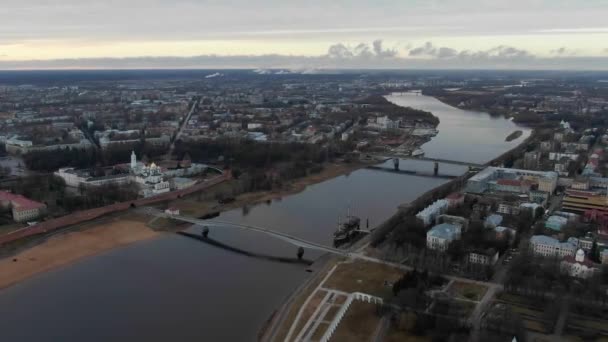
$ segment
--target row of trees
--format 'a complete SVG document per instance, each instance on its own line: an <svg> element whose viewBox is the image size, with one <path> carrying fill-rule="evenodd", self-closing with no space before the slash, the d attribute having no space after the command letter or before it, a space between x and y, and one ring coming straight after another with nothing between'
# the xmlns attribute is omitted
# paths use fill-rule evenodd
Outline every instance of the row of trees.
<svg viewBox="0 0 608 342"><path fill-rule="evenodd" d="M223 162L229 166L238 167L246 169L257 168L265 168L281 163L294 163L298 162L319 164L333 159L346 153L338 145L324 146L311 144L295 143L261 143L246 139L221 139L213 140L192 142L176 141L175 154L179 158L187 153L191 156L192 161L210 163Z"/></svg>
<svg viewBox="0 0 608 342"><path fill-rule="evenodd" d="M95 208L120 202L124 202L134 200L138 198L138 188L135 183L121 185L111 184L93 187L83 188L79 188L79 193L75 195L71 194L66 195L57 199L57 205L68 211L72 211Z"/></svg>
<svg viewBox="0 0 608 342"><path fill-rule="evenodd" d="M145 155L151 158L159 157L166 152L166 148L143 142L140 142L134 145L116 145L102 151L97 149L84 149L70 148L59 151L34 151L23 155L23 159L28 169L33 171L48 172L53 172L60 168L65 167L88 168L96 166L106 166L129 162L131 152L134 151L140 156Z"/></svg>
<svg viewBox="0 0 608 342"><path fill-rule="evenodd" d="M410 108L412 107L404 107L396 105L387 100L384 96L378 95L372 95L360 101L358 103L372 105L367 111L370 112L379 112L388 115L393 120L397 119L418 120L426 122L435 126L439 124L439 118L435 116L431 113L426 111Z"/></svg>
<svg viewBox="0 0 608 342"><path fill-rule="evenodd" d="M426 271L420 271L414 270L403 275L398 281L393 284L393 295L385 300L381 314L391 314L391 322L394 329L401 330L420 336L432 336L434 340L446 340L451 337L459 339L466 338L469 329L463 319L466 315L462 307L458 305L448 297L429 296L429 289L441 287L447 283L446 279L438 275L431 274Z"/></svg>

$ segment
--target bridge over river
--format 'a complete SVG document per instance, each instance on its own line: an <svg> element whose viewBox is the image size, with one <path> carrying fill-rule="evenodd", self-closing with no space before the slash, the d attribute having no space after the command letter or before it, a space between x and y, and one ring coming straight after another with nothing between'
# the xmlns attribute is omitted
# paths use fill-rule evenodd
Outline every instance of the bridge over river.
<svg viewBox="0 0 608 342"><path fill-rule="evenodd" d="M415 160L433 162L447 164L455 165L466 166L474 168L483 168L488 165L471 162L462 161L446 159L420 156L409 156L399 155L383 154L376 157L383 159L381 160L386 161L396 158L406 160Z"/></svg>
<svg viewBox="0 0 608 342"><path fill-rule="evenodd" d="M266 228L249 225L238 224L229 222L214 220L205 220L179 215L166 213L163 211L149 207L145 207L137 210L140 212L149 215L182 221L209 228L228 229L241 229L261 233L286 242L299 247L321 251L348 257L354 256L354 254L347 251L310 241L281 232Z"/></svg>

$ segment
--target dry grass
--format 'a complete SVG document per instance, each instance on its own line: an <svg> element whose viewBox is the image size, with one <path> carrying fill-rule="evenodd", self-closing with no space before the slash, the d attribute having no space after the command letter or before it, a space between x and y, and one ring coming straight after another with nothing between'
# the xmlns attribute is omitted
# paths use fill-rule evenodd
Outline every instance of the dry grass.
<svg viewBox="0 0 608 342"><path fill-rule="evenodd" d="M342 307L337 306L333 306L327 313L324 319L324 320L331 321L333 320L340 309Z"/></svg>
<svg viewBox="0 0 608 342"><path fill-rule="evenodd" d="M311 339L313 341L319 341L323 336L327 330L327 329L329 326L329 324L327 323L321 323L317 328L315 332L312 334Z"/></svg>
<svg viewBox="0 0 608 342"><path fill-rule="evenodd" d="M339 264L335 271L323 286L329 288L335 289L351 293L354 292L361 292L382 297L391 293L391 288L384 285L385 280L392 283L398 280L403 273L403 271L384 265L376 263L361 261L353 261L355 262Z"/></svg>
<svg viewBox="0 0 608 342"><path fill-rule="evenodd" d="M351 304L349 309L330 340L333 342L345 342L370 341L376 330L380 321L380 317L376 313L376 306L377 305L356 301Z"/></svg>
<svg viewBox="0 0 608 342"><path fill-rule="evenodd" d="M302 290L293 301L287 310L287 313L285 314L285 318L276 335L276 341L284 341L291 326L294 322L296 316L300 309L304 304L307 299L313 292L320 283L327 272L334 266L336 262L335 260L327 263L323 271L320 271L317 278Z"/></svg>
<svg viewBox="0 0 608 342"><path fill-rule="evenodd" d="M294 331L296 337L304 327L305 325L312 316L314 312L320 304L323 299L326 295L327 291L322 290L318 290L313 294L311 299L303 310L299 320Z"/></svg>

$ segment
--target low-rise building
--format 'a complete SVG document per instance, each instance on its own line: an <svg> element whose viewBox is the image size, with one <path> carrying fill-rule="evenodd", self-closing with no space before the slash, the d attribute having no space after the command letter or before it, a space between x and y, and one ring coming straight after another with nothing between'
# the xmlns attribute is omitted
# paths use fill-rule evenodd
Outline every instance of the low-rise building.
<svg viewBox="0 0 608 342"><path fill-rule="evenodd" d="M554 192L557 186L558 176L556 172L535 171L520 169L516 169L493 167L488 167L481 171L467 181L466 192L477 194L482 194L488 191L501 191L517 193L526 193L530 191L532 185L536 185L539 191L550 193Z"/></svg>
<svg viewBox="0 0 608 342"><path fill-rule="evenodd" d="M440 215L446 212L449 206L449 202L444 199L440 199L425 208L415 216L422 221L425 226L427 226L435 222L436 218Z"/></svg>
<svg viewBox="0 0 608 342"><path fill-rule="evenodd" d="M535 254L547 257L559 257L572 256L575 254L578 247L578 240L574 238L570 238L565 242L561 242L558 240L548 236L542 235L534 235L530 240L530 246L532 250Z"/></svg>
<svg viewBox="0 0 608 342"><path fill-rule="evenodd" d="M21 195L10 193L11 192L0 191L0 205L5 208L10 208L14 221L19 222L25 222L37 219L44 214L46 207L45 203L36 202Z"/></svg>
<svg viewBox="0 0 608 342"><path fill-rule="evenodd" d="M545 224L545 228L547 228L558 232L568 223L568 219L564 217L555 215L551 215L546 221Z"/></svg>
<svg viewBox="0 0 608 342"><path fill-rule="evenodd" d="M496 214L492 214L487 217L484 223L484 226L487 228L492 228L492 229L498 226L502 223L503 219L504 218L500 215Z"/></svg>
<svg viewBox="0 0 608 342"><path fill-rule="evenodd" d="M427 233L427 248L440 251L446 251L449 245L452 241L460 239L462 226L446 223L442 223L431 228Z"/></svg>
<svg viewBox="0 0 608 342"><path fill-rule="evenodd" d="M471 263L485 265L493 265L498 261L499 253L495 249L491 248L485 250L477 250L469 252L468 257L468 261Z"/></svg>
<svg viewBox="0 0 608 342"><path fill-rule="evenodd" d="M520 210L520 206L516 203L503 202L498 205L497 209L497 213L507 215L519 215Z"/></svg>

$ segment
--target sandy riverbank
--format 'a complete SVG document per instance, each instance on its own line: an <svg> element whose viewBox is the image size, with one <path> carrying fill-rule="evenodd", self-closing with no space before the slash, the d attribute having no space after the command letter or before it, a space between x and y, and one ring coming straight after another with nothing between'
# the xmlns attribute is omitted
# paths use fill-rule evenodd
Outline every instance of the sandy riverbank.
<svg viewBox="0 0 608 342"><path fill-rule="evenodd" d="M160 234L148 228L143 220L119 217L92 223L87 229L53 236L43 243L9 257L0 260L0 289L5 288L27 279L39 273L50 271L73 263L82 258L89 257L109 250L127 245L132 243L149 239L159 236Z"/></svg>
<svg viewBox="0 0 608 342"><path fill-rule="evenodd" d="M107 216L75 227L73 232L59 234L33 247L20 252L15 255L0 260L0 289L8 287L40 273L67 266L83 258L93 256L112 249L122 247L140 241L157 237L161 234L147 227L146 223L148 218L139 217L135 214L122 214L118 216ZM294 194L303 191L308 186L352 172L368 165L359 163L352 164L330 164L321 172L298 180L280 190L249 193L239 196L235 202L222 206L219 210L224 211L242 207L248 205L253 205ZM203 208L205 203L199 203Z"/></svg>

